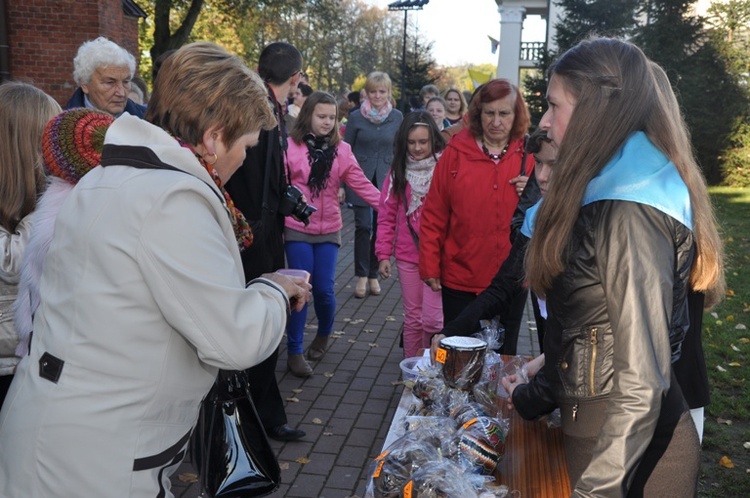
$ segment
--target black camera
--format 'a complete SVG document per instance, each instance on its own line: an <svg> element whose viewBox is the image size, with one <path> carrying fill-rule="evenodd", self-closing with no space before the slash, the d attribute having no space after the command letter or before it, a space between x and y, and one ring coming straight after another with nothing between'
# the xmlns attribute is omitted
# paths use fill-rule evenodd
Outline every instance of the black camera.
<svg viewBox="0 0 750 498"><path fill-rule="evenodd" d="M309 225L309 217L318 210L313 206L307 204L303 199L303 194L296 186L288 184L282 194L278 210L283 216L291 216L305 224L305 226Z"/></svg>

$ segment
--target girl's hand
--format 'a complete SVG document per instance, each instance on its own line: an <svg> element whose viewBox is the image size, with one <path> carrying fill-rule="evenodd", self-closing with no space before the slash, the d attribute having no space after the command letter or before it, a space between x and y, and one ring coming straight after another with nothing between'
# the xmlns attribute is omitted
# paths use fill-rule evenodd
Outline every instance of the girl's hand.
<svg viewBox="0 0 750 498"><path fill-rule="evenodd" d="M524 365L527 370L527 374L529 379L535 376L538 372L545 364L545 357L543 353Z"/></svg>
<svg viewBox="0 0 750 498"><path fill-rule="evenodd" d="M512 409L512 400L513 392L517 386L527 383L518 375L515 374L502 378L502 382L503 386L508 393L508 398L506 402L508 407Z"/></svg>
<svg viewBox="0 0 750 498"><path fill-rule="evenodd" d="M425 284L427 284L433 291L437 292L441 290L441 286L440 279L438 278L427 278L423 280Z"/></svg>
<svg viewBox="0 0 750 498"><path fill-rule="evenodd" d="M433 335L431 339L430 352L431 361L434 366L437 362L435 361L437 350L439 346L440 340L446 337L444 334L438 333Z"/></svg>
<svg viewBox="0 0 750 498"><path fill-rule="evenodd" d="M342 187L341 186L338 190L338 200L340 204L345 202L345 189Z"/></svg>
<svg viewBox="0 0 750 498"><path fill-rule="evenodd" d="M391 275L391 264L389 259L379 261L379 270L378 270L380 277L384 279L388 279Z"/></svg>
<svg viewBox="0 0 750 498"><path fill-rule="evenodd" d="M518 196L521 197L523 191L527 183L529 176L519 176L514 178L509 181L510 184L515 186L515 189Z"/></svg>

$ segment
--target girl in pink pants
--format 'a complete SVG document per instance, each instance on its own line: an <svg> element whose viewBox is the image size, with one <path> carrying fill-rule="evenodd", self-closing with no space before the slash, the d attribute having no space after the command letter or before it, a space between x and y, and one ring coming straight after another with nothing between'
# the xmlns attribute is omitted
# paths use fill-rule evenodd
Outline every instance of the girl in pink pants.
<svg viewBox="0 0 750 498"><path fill-rule="evenodd" d="M379 262L379 274L384 279L389 278L392 271L390 257L394 255L398 269L405 316L403 334L404 354L406 358L417 356L419 348L429 347L430 337L442 329L443 319L441 293L432 291L420 278L418 267L418 242L419 226L423 203L429 189L434 167L446 144L432 118L426 111L415 111L405 117L395 137L393 162L390 173L385 179L381 193L375 252Z"/></svg>

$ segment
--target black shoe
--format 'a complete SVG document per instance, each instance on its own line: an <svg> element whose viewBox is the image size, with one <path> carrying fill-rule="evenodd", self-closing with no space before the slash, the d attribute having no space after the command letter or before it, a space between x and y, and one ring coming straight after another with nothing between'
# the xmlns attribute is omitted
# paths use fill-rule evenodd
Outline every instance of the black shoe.
<svg viewBox="0 0 750 498"><path fill-rule="evenodd" d="M298 429L294 429L285 424L267 429L267 433L268 437L278 441L292 441L299 440L307 434L303 431Z"/></svg>

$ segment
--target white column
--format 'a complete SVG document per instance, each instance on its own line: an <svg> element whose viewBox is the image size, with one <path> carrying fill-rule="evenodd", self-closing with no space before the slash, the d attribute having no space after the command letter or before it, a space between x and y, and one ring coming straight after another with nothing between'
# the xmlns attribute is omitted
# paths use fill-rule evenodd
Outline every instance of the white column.
<svg viewBox="0 0 750 498"><path fill-rule="evenodd" d="M500 14L500 42L497 73L497 78L505 78L517 86L519 82L520 52L522 27L526 9L522 7L509 7L499 6L498 11Z"/></svg>

